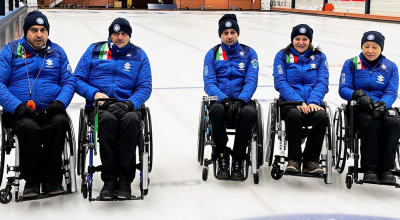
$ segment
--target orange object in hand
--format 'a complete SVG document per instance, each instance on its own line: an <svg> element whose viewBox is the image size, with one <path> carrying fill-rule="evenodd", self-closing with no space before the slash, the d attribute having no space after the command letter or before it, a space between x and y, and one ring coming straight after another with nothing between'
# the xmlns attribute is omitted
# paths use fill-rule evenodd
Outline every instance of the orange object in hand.
<svg viewBox="0 0 400 220"><path fill-rule="evenodd" d="M36 109L36 106L34 101L30 100L29 100L26 105L29 109L34 110Z"/></svg>

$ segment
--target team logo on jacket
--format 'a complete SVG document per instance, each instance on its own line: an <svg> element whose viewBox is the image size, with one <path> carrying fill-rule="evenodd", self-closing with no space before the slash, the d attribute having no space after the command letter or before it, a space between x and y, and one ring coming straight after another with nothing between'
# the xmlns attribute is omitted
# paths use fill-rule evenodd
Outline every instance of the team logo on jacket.
<svg viewBox="0 0 400 220"><path fill-rule="evenodd" d="M71 73L69 74L73 74L72 68L70 64L68 64L67 66L67 70Z"/></svg>
<svg viewBox="0 0 400 220"><path fill-rule="evenodd" d="M384 76L383 75L379 75L377 78L377 83L382 84L384 84Z"/></svg>
<svg viewBox="0 0 400 220"><path fill-rule="evenodd" d="M47 59L46 62L46 68L53 68L53 61L51 59Z"/></svg>
<svg viewBox="0 0 400 220"><path fill-rule="evenodd" d="M242 62L238 64L239 71L240 70L244 70L245 66L246 65Z"/></svg>
<svg viewBox="0 0 400 220"><path fill-rule="evenodd" d="M258 60L257 59L253 59L251 62L251 63L253 67L253 68L257 69L259 66Z"/></svg>
<svg viewBox="0 0 400 220"><path fill-rule="evenodd" d="M311 57L310 55L310 59L313 60L316 58L312 55Z"/></svg>
<svg viewBox="0 0 400 220"><path fill-rule="evenodd" d="M381 67L382 70L385 70L387 68L386 65L382 64Z"/></svg>
<svg viewBox="0 0 400 220"><path fill-rule="evenodd" d="M244 56L244 52L242 51L241 51L238 53L242 56Z"/></svg>
<svg viewBox="0 0 400 220"><path fill-rule="evenodd" d="M129 63L125 63L124 65L124 69L122 70L129 72L130 70L131 65Z"/></svg>
<svg viewBox="0 0 400 220"><path fill-rule="evenodd" d="M316 69L317 68L317 64L313 63L311 64L310 65L311 70L312 69Z"/></svg>

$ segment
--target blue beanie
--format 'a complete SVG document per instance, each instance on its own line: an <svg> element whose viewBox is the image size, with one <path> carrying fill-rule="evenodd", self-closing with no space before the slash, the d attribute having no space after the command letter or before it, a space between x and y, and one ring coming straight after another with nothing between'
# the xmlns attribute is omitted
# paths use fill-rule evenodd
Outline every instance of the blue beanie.
<svg viewBox="0 0 400 220"><path fill-rule="evenodd" d="M311 42L312 42L313 34L313 29L306 24L300 24L294 27L293 28L291 34L291 43L295 37L299 35L304 35L308 37L310 41Z"/></svg>
<svg viewBox="0 0 400 220"><path fill-rule="evenodd" d="M110 36L115 32L122 31L126 33L131 37L132 29L129 22L126 19L122 18L116 18L111 24L109 27L109 36Z"/></svg>
<svg viewBox="0 0 400 220"><path fill-rule="evenodd" d="M221 36L222 32L226 29L234 29L238 34L239 36L240 30L237 21L236 15L234 14L225 14L219 21L219 27L218 31L219 37Z"/></svg>
<svg viewBox="0 0 400 220"><path fill-rule="evenodd" d="M384 42L385 38L380 32L374 31L369 31L364 33L362 38L361 41L361 47L367 41L372 41L376 43L381 46L381 51L383 51L384 46Z"/></svg>
<svg viewBox="0 0 400 220"><path fill-rule="evenodd" d="M24 20L23 31L24 31L24 35L26 36L28 31L30 28L31 27L35 25L39 25L44 26L47 30L48 34L50 26L47 17L39 11L33 11L28 13Z"/></svg>

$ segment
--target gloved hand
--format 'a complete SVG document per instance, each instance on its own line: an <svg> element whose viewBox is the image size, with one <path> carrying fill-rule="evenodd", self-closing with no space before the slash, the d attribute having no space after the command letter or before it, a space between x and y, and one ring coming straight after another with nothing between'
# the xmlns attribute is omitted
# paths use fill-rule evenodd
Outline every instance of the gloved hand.
<svg viewBox="0 0 400 220"><path fill-rule="evenodd" d="M126 113L134 110L134 106L132 102L128 100L129 101L121 102L117 102L110 105L107 110L108 111L115 115L118 118L120 118L126 114Z"/></svg>
<svg viewBox="0 0 400 220"><path fill-rule="evenodd" d="M363 96L367 96L365 92L362 90L355 90L352 95L352 100L356 100L361 97Z"/></svg>
<svg viewBox="0 0 400 220"><path fill-rule="evenodd" d="M387 109L387 107L385 103L386 102L380 101L377 102L373 105L374 109L373 113L373 117L377 118L381 118L383 116Z"/></svg>
<svg viewBox="0 0 400 220"><path fill-rule="evenodd" d="M225 99L222 99L220 103L224 106L225 114L225 121L228 123L232 121L233 114L234 108L233 102L229 99L227 98L223 98Z"/></svg>
<svg viewBox="0 0 400 220"><path fill-rule="evenodd" d="M32 110L27 107L26 107L23 103L19 105L16 109L14 113L14 115L18 118L31 118L31 119L35 118L36 114L35 111Z"/></svg>
<svg viewBox="0 0 400 220"><path fill-rule="evenodd" d="M241 99L237 99L234 103L233 105L234 105L235 112L236 110L239 114L240 111L243 107L244 106L246 105L245 101Z"/></svg>
<svg viewBox="0 0 400 220"><path fill-rule="evenodd" d="M51 116L53 116L57 114L62 113L65 111L65 107L63 103L57 100L54 101L50 104L46 110L46 113Z"/></svg>
<svg viewBox="0 0 400 220"><path fill-rule="evenodd" d="M374 109L374 101L368 96L362 96L356 99L356 100L358 107L359 110L362 111L369 113L372 113Z"/></svg>
<svg viewBox="0 0 400 220"><path fill-rule="evenodd" d="M104 102L100 107L99 105L99 109L103 110L107 110L110 106L110 105L114 103L115 102L109 101L104 101Z"/></svg>

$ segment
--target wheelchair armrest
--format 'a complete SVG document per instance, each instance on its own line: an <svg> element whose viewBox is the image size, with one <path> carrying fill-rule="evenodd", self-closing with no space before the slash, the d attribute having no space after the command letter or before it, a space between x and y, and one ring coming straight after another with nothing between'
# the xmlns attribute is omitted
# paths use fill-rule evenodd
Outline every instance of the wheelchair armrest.
<svg viewBox="0 0 400 220"><path fill-rule="evenodd" d="M302 105L303 102L299 101L280 101L282 102L278 102L278 104L280 107L289 106L295 106Z"/></svg>

